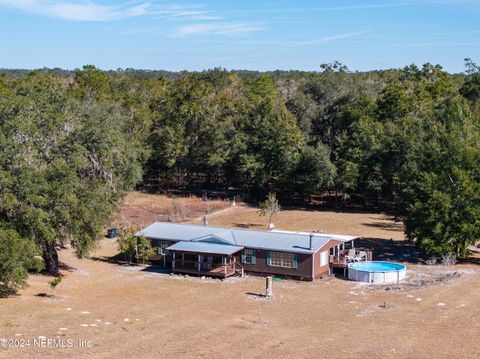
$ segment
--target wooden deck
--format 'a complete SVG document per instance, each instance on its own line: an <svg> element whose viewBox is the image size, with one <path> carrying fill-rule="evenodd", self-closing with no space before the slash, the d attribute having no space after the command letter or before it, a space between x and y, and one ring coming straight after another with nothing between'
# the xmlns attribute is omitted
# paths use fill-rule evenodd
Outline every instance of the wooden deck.
<svg viewBox="0 0 480 359"><path fill-rule="evenodd" d="M333 268L340 268L344 269L347 268L349 263L353 262L353 260L349 259L347 255L343 254L345 255L331 255L329 256L330 266ZM366 253L366 255L362 258L357 261L371 261L373 256L373 252L370 250L357 249L356 254L359 255L361 251Z"/></svg>
<svg viewBox="0 0 480 359"><path fill-rule="evenodd" d="M234 270L229 270L225 271L225 269L220 267L225 267L223 266L210 270L200 270L200 271L193 269L189 268L185 268L179 267L174 269L173 272L176 273L190 274L198 276L206 276L220 278L228 278L228 277L236 275L238 273Z"/></svg>
<svg viewBox="0 0 480 359"><path fill-rule="evenodd" d="M183 261L183 266L181 260L177 260L177 262L172 270L174 273L178 273L189 274L199 276L206 276L218 278L227 278L235 275L239 275L243 276L243 269L237 262L228 263L225 265L221 264L213 265L211 269L207 268L198 268L198 262L194 261Z"/></svg>

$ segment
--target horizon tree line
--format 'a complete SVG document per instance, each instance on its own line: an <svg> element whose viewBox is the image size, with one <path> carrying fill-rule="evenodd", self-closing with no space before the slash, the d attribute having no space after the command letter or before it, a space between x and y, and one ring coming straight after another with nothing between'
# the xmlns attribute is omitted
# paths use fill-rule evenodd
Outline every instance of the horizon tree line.
<svg viewBox="0 0 480 359"><path fill-rule="evenodd" d="M102 229L111 218L120 199L134 187L172 189L217 188L238 190L260 200L272 191L281 194L280 198L308 201L314 196L329 193L342 205L371 202L395 212L405 223L407 237L415 241L426 256L453 252L463 257L480 236L480 68L467 58L465 75L450 75L438 65L408 66L401 70L351 72L340 63L322 65L320 72L237 73L219 69L199 73L181 72L174 76L132 71L104 72L89 64L73 73L46 70L23 73L4 71L0 74L0 256L5 262L0 267L0 292L8 293L24 285L28 270L43 268L57 275L59 266L56 246L70 243L79 257L86 256L95 246Z"/></svg>

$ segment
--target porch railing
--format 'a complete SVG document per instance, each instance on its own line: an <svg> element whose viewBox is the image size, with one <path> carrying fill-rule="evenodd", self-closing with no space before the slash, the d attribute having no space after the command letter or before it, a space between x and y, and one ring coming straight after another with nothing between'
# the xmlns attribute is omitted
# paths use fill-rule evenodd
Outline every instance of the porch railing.
<svg viewBox="0 0 480 359"><path fill-rule="evenodd" d="M172 259L172 263L174 263L174 268L178 268L189 269L200 271L207 271L224 266L224 264L218 263L214 263L202 262L191 260L183 260L179 258L175 258L177 259Z"/></svg>
<svg viewBox="0 0 480 359"><path fill-rule="evenodd" d="M342 253L338 255L329 255L329 259L330 263L335 264L341 264L346 265L351 262L358 261L371 261L373 256L373 252L371 250L361 249L355 249L355 252L353 256L351 254L350 255L348 250L347 250Z"/></svg>
<svg viewBox="0 0 480 359"><path fill-rule="evenodd" d="M188 260L177 259L172 259L172 264L173 270L186 270L206 274L211 274L222 275L222 274L226 277L233 274L239 274L244 275L244 271L243 267L239 263L235 261L229 262L227 264L217 263L200 262L196 261Z"/></svg>

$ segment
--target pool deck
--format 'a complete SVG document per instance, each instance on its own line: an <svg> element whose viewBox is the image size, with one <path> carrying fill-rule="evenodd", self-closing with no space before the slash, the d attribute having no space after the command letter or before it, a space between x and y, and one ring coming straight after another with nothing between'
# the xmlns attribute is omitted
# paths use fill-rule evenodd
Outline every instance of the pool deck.
<svg viewBox="0 0 480 359"><path fill-rule="evenodd" d="M348 264L352 262L353 261L348 260L347 256L345 255L339 255L341 256L334 255L330 255L330 267L335 268L339 268L344 269L348 268ZM373 252L370 250L363 250L361 251L366 252L366 257L359 261L372 261L373 257Z"/></svg>

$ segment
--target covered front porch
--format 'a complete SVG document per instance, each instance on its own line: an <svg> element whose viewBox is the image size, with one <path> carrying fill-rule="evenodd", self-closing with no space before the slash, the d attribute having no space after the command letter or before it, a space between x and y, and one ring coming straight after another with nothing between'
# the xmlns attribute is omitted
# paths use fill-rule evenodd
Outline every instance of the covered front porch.
<svg viewBox="0 0 480 359"><path fill-rule="evenodd" d="M235 259L235 254L243 250L243 247L223 244L204 242L179 242L167 248L172 255L172 272L177 273L200 275L221 278L227 278L231 276L238 275L243 276L244 272L243 268Z"/></svg>

